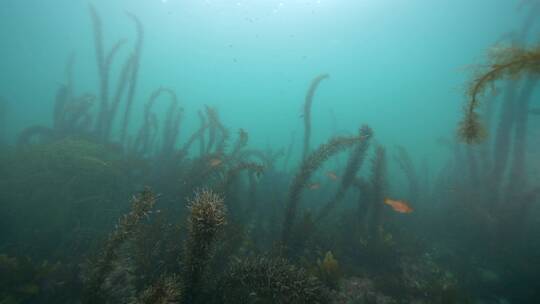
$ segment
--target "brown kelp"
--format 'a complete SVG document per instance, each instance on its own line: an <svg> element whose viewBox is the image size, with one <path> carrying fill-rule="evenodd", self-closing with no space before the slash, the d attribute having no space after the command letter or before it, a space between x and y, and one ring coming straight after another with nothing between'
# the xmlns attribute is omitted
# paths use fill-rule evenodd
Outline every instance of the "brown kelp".
<svg viewBox="0 0 540 304"><path fill-rule="evenodd" d="M212 255L212 247L219 233L227 222L226 217L226 210L221 197L210 190L203 189L195 193L194 197L190 202L189 207L190 213L188 221L188 238L185 245L185 249L184 266L182 276L183 291L182 294L183 303L193 303L200 295L205 290L202 287L203 281L209 260Z"/></svg>
<svg viewBox="0 0 540 304"><path fill-rule="evenodd" d="M132 198L132 203L131 212L120 218L115 230L110 234L103 250L95 259L89 262L88 271L85 275L85 280L84 303L103 303L107 301L107 295L102 289L108 277L113 271L115 267L114 264L118 259L119 251L123 244L133 236L136 228L140 221L147 217L149 213L153 208L156 201L156 196L148 189L146 189L138 195Z"/></svg>
<svg viewBox="0 0 540 304"><path fill-rule="evenodd" d="M129 80L129 84L126 99L126 105L123 113L120 137L120 142L124 144L127 136L127 131L129 124L131 110L135 94L138 78L139 68L144 36L144 31L143 26L140 20L134 14L128 13L128 17L133 21L136 27L137 38L136 39L135 45L129 60L132 66Z"/></svg>
<svg viewBox="0 0 540 304"><path fill-rule="evenodd" d="M317 217L317 221L319 221L326 217L335 207L338 204L342 201L347 191L354 181L357 173L361 167L367 151L369 147L369 142L373 135L373 133L370 127L365 125L360 128L359 133L360 143L359 141L351 153L344 173L341 179L339 187L336 193L329 202L325 204Z"/></svg>
<svg viewBox="0 0 540 304"><path fill-rule="evenodd" d="M302 115L304 120L304 138L302 154L302 159L304 159L308 156L311 134L311 109L315 93L320 83L325 79L329 78L329 74L321 74L313 79L309 88L306 94L303 111Z"/></svg>
<svg viewBox="0 0 540 304"><path fill-rule="evenodd" d="M481 141L485 137L486 132L480 120L477 108L480 102L479 97L488 87L491 84L498 80L511 77L517 77L523 74L536 74L540 73L540 47L538 46L528 49L515 46L501 48L491 53L491 62L486 70L480 73L471 83L467 92L468 100L464 109L464 115L459 125L458 133L461 139L467 143L473 143Z"/></svg>
<svg viewBox="0 0 540 304"><path fill-rule="evenodd" d="M152 92L144 108L144 121L140 128L132 149L135 154L142 156L148 155L153 142L156 138L158 129L157 122L157 118L156 114L152 112L152 108L161 95L165 94L169 95L170 103L165 120L162 126L163 130L161 147L157 153L164 160L172 156L177 142L183 109L178 106L177 98L175 93L172 89L162 87Z"/></svg>
<svg viewBox="0 0 540 304"><path fill-rule="evenodd" d="M67 85L61 85L57 91L53 111L53 123L52 127L37 125L28 127L21 131L17 140L17 147L22 148L31 144L34 138L39 137L38 142L51 142L55 140L66 138L72 136L89 137L91 131L90 128L92 121L90 114L90 110L93 104L95 97L91 94L87 93L80 96L73 96L72 88Z"/></svg>
<svg viewBox="0 0 540 304"><path fill-rule="evenodd" d="M396 146L397 153L394 158L405 175L407 179L409 191L409 201L413 202L417 202L419 195L419 186L418 175L412 160L407 150L402 146Z"/></svg>
<svg viewBox="0 0 540 304"><path fill-rule="evenodd" d="M363 139L359 137L335 137L330 139L327 143L323 144L304 159L290 186L286 205L285 216L282 228L281 243L286 247L290 239L302 191L307 185L311 177L324 162L334 155L346 149L351 147Z"/></svg>
<svg viewBox="0 0 540 304"><path fill-rule="evenodd" d="M377 246L381 236L382 226L382 210L387 189L387 175L386 152L383 146L376 146L375 155L372 161L371 175L370 180L371 195L370 198L370 210L371 214L369 219L368 226L369 238L373 245Z"/></svg>
<svg viewBox="0 0 540 304"><path fill-rule="evenodd" d="M134 21L136 27L137 37L133 51L124 63L117 81L117 87L111 104L110 91L110 71L116 55L122 47L126 44L126 40L122 39L118 40L108 51L105 50L104 41L103 27L101 19L95 8L90 4L89 9L93 27L94 35L94 41L100 88L98 111L95 127L96 136L103 141L108 141L121 98L125 95L125 108L121 125L120 143L125 143L127 129L129 122L129 118L134 97L138 74L139 64L143 40L143 28L141 23L135 15L128 13L128 17Z"/></svg>
<svg viewBox="0 0 540 304"><path fill-rule="evenodd" d="M329 299L329 294L317 278L307 273L304 269L296 267L283 258L256 257L254 258L248 258L234 262L230 266L221 284L224 291L224 303L249 303L252 301L264 303L277 303L281 304L290 303L328 303Z"/></svg>
<svg viewBox="0 0 540 304"><path fill-rule="evenodd" d="M181 288L179 280L174 274L169 276L164 276L143 291L137 298L132 304L179 304L181 297Z"/></svg>

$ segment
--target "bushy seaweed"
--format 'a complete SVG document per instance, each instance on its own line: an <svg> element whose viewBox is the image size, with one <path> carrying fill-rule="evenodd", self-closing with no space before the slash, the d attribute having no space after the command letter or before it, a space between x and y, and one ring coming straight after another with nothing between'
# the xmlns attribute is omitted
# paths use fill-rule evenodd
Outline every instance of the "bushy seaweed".
<svg viewBox="0 0 540 304"><path fill-rule="evenodd" d="M471 82L467 92L468 99L464 109L464 114L459 126L458 133L459 137L467 143L475 143L484 139L486 135L486 131L480 119L477 109L480 103L480 95L485 92L488 87L498 80L509 78L515 78L525 74L536 74L540 73L540 47L536 47L528 49L514 46L504 48L494 49L490 56L491 61L485 71L480 72Z"/></svg>

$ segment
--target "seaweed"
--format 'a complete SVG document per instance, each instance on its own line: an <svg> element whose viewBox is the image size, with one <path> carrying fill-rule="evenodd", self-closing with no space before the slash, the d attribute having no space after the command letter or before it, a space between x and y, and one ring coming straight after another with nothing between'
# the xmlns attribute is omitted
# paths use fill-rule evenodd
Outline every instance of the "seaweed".
<svg viewBox="0 0 540 304"><path fill-rule="evenodd" d="M527 49L515 46L510 47L502 48L495 51L491 54L491 62L486 70L479 73L470 84L469 88L467 92L468 99L464 109L464 114L458 128L458 134L461 139L468 144L480 142L484 139L487 133L480 119L477 109L480 102L480 95L491 85L496 81L507 78L516 78L523 74L540 74L540 46Z"/></svg>
<svg viewBox="0 0 540 304"><path fill-rule="evenodd" d="M196 303L204 289L203 283L206 269L212 256L212 247L217 237L227 222L226 217L226 209L223 203L223 198L210 190L203 189L195 193L194 198L190 201L189 208L190 213L188 221L188 238L185 244L185 250L184 265L182 275L182 303Z"/></svg>
<svg viewBox="0 0 540 304"><path fill-rule="evenodd" d="M164 274L158 281L154 283L143 291L132 304L176 304L180 303L181 295L181 288L179 280L176 275L165 276Z"/></svg>
<svg viewBox="0 0 540 304"><path fill-rule="evenodd" d="M306 94L304 106L303 110L304 128L304 138L302 154L302 159L304 159L308 156L309 152L310 139L311 135L311 109L315 93L320 83L325 79L329 78L329 74L321 74L313 79L309 88Z"/></svg>
<svg viewBox="0 0 540 304"><path fill-rule="evenodd" d="M150 153L150 149L157 133L158 126L157 115L152 112L152 108L162 94L167 94L170 98L170 104L166 118L163 124L163 131L161 148L158 153L162 160L166 160L173 156L179 132L181 117L183 110L178 104L176 95L172 89L162 87L152 92L145 106L144 113L144 122L140 128L136 139L132 148L135 154L144 156Z"/></svg>
<svg viewBox="0 0 540 304"><path fill-rule="evenodd" d="M233 262L227 271L225 276L222 280L221 284L224 294L224 303L270 303L283 304L288 303L292 304L311 303L329 303L329 293L316 277L309 275L304 269L296 267L283 258L255 257L253 258L248 258Z"/></svg>
<svg viewBox="0 0 540 304"><path fill-rule="evenodd" d="M362 165L369 146L369 142L373 135L372 129L369 126L365 125L359 129L359 138L361 139L357 144L355 148L351 153L344 173L341 180L338 190L329 202L325 204L317 217L317 221L319 221L326 217L335 207L338 204L343 200L347 191L354 181L356 175Z"/></svg>
<svg viewBox="0 0 540 304"><path fill-rule="evenodd" d="M141 22L135 15L128 13L128 17L133 21L136 27L137 36L133 52L132 52L130 61L132 66L130 75L129 80L129 85L127 90L126 103L124 110L121 127L120 134L120 142L125 144L129 122L131 110L135 94L138 78L140 59L142 51L143 42L144 38L144 30L143 26Z"/></svg>
<svg viewBox="0 0 540 304"><path fill-rule="evenodd" d="M85 287L83 294L83 303L101 303L105 302L107 295L103 290L103 287L106 282L109 275L113 273L119 255L119 251L123 244L133 236L140 221L146 218L154 206L156 201L155 195L147 188L138 195L132 198L132 202L131 211L120 218L114 231L110 234L102 251L95 259L89 262L88 270L84 277Z"/></svg>
<svg viewBox="0 0 540 304"><path fill-rule="evenodd" d="M370 180L371 196L371 200L370 204L371 214L368 225L369 238L373 246L378 246L381 238L382 226L382 210L385 194L387 190L387 177L386 152L383 146L377 146L376 148L375 155L372 161L371 175Z"/></svg>
<svg viewBox="0 0 540 304"><path fill-rule="evenodd" d="M419 193L419 187L418 176L412 160L409 154L406 149L402 146L397 146L397 154L395 155L395 159L399 166L399 167L403 172L407 178L409 191L409 201L414 202L418 201ZM468 149L469 154L472 158L472 151Z"/></svg>
<svg viewBox="0 0 540 304"><path fill-rule="evenodd" d="M121 124L120 142L125 144L131 109L135 93L137 82L139 66L144 34L142 23L135 15L128 13L126 14L135 24L137 36L134 47L132 52L124 63L120 73L112 103L110 99L110 70L115 58L119 51L127 42L125 39L121 39L114 43L108 51L105 51L102 20L93 5L89 5L89 9L91 18L94 35L94 42L100 87L98 110L95 127L95 132L97 137L104 142L108 141L111 134L111 130L121 98L126 94L126 102Z"/></svg>
<svg viewBox="0 0 540 304"><path fill-rule="evenodd" d="M325 144L322 144L303 161L289 188L288 197L286 205L285 216L282 228L281 242L283 246L287 247L296 216L296 214L302 191L307 185L311 177L324 162L334 155L346 149L351 147L363 139L359 137L334 137Z"/></svg>

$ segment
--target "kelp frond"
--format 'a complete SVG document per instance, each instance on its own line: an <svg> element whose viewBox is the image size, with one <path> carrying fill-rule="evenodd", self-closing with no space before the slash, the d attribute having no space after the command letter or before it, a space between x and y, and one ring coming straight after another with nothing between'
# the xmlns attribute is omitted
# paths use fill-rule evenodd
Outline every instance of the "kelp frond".
<svg viewBox="0 0 540 304"><path fill-rule="evenodd" d="M464 110L464 116L461 121L459 126L458 133L459 137L468 144L479 142L486 136L486 132L476 111L480 102L479 98L486 90L491 85L496 81L508 78L517 78L524 74L540 74L540 46L528 49L513 46L511 47L494 49L490 54L491 62L487 70L479 74L471 83L467 93L468 100Z"/></svg>

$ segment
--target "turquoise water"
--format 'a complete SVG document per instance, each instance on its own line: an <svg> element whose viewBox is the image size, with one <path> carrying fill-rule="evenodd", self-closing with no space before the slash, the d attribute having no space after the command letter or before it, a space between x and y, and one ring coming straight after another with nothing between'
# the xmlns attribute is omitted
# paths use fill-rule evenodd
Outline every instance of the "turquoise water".
<svg viewBox="0 0 540 304"><path fill-rule="evenodd" d="M203 261L209 277L227 273L228 261L261 255L284 259L322 281L331 303L494 303L536 303L540 300L538 187L540 180L538 125L538 48L540 7L537 1L321 0L205 0L29 1L3 0L0 5L0 125L2 218L10 218L1 225L0 242L0 303L127 303L135 299L145 304L142 294L160 275L145 276L136 272L159 260L161 274L176 274L184 296L175 296L173 303L227 303L227 288L205 287L181 270L189 262L190 234L183 228L190 215L188 199L198 189L207 188L223 196L232 228L217 240L218 251ZM159 196L156 209L148 225L161 232L163 221L180 227L175 261L167 256L141 258L135 266L129 292L113 295L105 273L98 284L84 276L95 252L105 252L118 218L129 211L129 198L147 185ZM511 47L531 51L530 67L494 78L478 110L488 135L480 144L467 145L456 136L472 82L499 62L488 55ZM110 107L126 62L136 50L137 37L142 38L135 83L127 81L109 136L100 135L100 104L103 100L97 42L102 41L104 57L118 41L125 41L110 61L108 103ZM357 168L347 173L354 152L327 155L329 159L319 163L302 158L305 115L311 115L309 153L336 136L356 136L361 125L368 124L374 134L354 139L369 141ZM62 88L69 88L68 99L87 95L92 104L76 122L57 129L54 112ZM160 150L166 140L166 117L171 111L167 97L161 96L146 117L144 108L153 91L163 87L175 92L181 114L170 149ZM310 303L304 298L271 298L260 288L242 285L240 289L249 294L244 303ZM316 86L309 114L303 109L312 79L322 74L330 75ZM125 138L122 134L123 115L130 84L134 89ZM181 149L201 125L199 111L210 124L186 151ZM332 252L342 268L335 274L320 262ZM414 212L395 211L384 198L404 201ZM326 202L335 202L325 222L313 219ZM294 196L295 182L306 168L314 169L300 185L300 198ZM234 153L240 128L248 133L250 139ZM38 270L44 260L58 262L62 270ZM20 136L33 125L45 129L23 141ZM79 104L68 102L59 108L68 117ZM139 239L171 241L170 237L148 233ZM100 20L102 37L96 41L97 22L90 17L93 9ZM152 115L157 121L157 131L147 133L149 120ZM291 205L298 206L290 227L286 228ZM139 37L131 13L142 23L143 35ZM31 267L16 268L27 255ZM361 142L337 149L356 151ZM242 167L249 160L265 168ZM214 121L206 106L219 114L219 120ZM350 289L364 296L345 298ZM127 236L127 242L136 242L138 232ZM252 158L237 151L259 151ZM291 241L281 235L291 228ZM122 255L138 255L123 247ZM138 145L148 136L147 148ZM92 298L97 289L104 298ZM342 198L332 196L343 190Z"/></svg>

